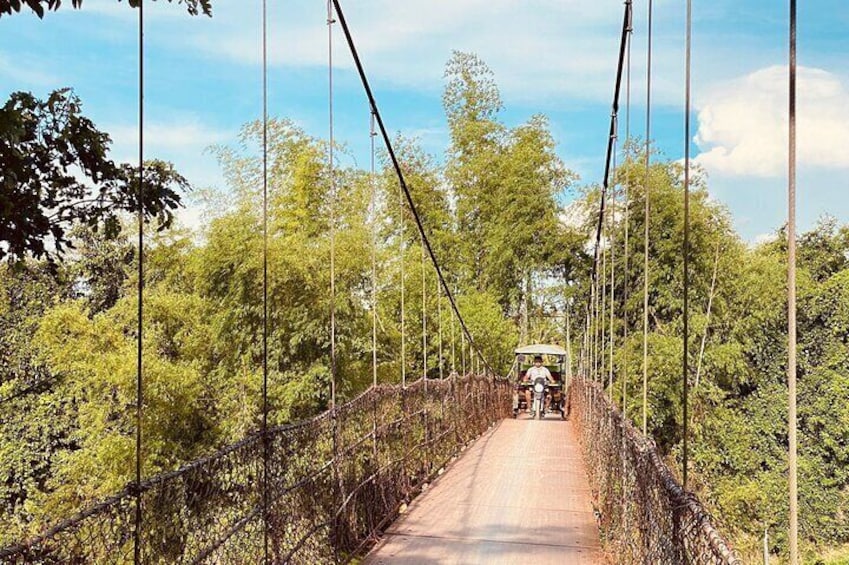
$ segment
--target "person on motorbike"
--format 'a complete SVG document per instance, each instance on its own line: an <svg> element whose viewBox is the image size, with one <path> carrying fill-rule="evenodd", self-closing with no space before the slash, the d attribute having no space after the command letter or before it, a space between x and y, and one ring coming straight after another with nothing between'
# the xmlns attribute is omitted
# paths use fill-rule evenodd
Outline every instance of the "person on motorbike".
<svg viewBox="0 0 849 565"><path fill-rule="evenodd" d="M546 389L553 380L551 373L542 363L543 361L541 355L536 355L533 362L533 366L528 369L526 373L526 377L527 381L533 384L537 378L544 378ZM528 387L525 392L528 412L532 412L532 396L531 387ZM547 411L550 400L549 396L546 392L545 399L545 408Z"/></svg>

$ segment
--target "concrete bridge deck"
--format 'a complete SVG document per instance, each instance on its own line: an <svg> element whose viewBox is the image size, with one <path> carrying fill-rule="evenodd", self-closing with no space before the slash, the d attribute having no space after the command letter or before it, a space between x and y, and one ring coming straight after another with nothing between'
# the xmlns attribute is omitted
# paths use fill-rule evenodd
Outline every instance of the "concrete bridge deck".
<svg viewBox="0 0 849 565"><path fill-rule="evenodd" d="M369 565L500 564L604 564L586 472L572 424L552 415L540 422L522 414L517 420L504 420L470 447L427 491L413 501L406 513L393 524L366 560Z"/></svg>

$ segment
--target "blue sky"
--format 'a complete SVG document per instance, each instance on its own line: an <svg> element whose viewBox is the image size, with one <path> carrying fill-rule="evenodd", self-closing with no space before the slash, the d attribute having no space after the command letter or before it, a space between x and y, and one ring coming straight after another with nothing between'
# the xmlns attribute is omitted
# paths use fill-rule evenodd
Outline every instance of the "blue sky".
<svg viewBox="0 0 849 565"><path fill-rule="evenodd" d="M449 139L441 105L443 67L453 49L475 52L493 68L505 102L504 121L513 126L540 112L549 115L561 158L588 183L601 178L622 10L622 0L349 0L342 3L389 129L418 137L423 147L441 159ZM787 1L766 0L694 2L692 153L708 172L711 195L729 206L742 237L752 241L772 232L785 221ZM199 187L223 184L216 162L203 149L212 144L234 144L240 125L261 116L260 2L256 0L214 0L214 18L189 17L182 7L161 1L146 5L146 154L172 160ZM28 13L0 18L0 97L21 89L43 96L56 87L73 86L84 101L85 112L115 139L115 158L131 160L135 154L138 97L136 11L116 0L84 0L82 11L67 7L40 20ZM825 212L849 222L846 174L849 164L849 6L837 0L811 0L800 4L800 56L799 221L807 229ZM327 136L327 43L324 0L270 1L269 6L270 114L292 118L314 136ZM655 0L654 138L666 156L678 159L683 153L683 0ZM363 167L367 163L369 111L339 29L335 30L336 133ZM645 0L635 0L631 131L641 135L645 127ZM189 210L185 221L198 221Z"/></svg>

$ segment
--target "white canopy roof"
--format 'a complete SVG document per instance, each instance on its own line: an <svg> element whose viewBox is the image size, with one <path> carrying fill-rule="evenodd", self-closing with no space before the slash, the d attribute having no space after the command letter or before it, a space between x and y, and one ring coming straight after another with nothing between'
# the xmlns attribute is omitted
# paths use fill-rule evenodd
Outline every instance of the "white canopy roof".
<svg viewBox="0 0 849 565"><path fill-rule="evenodd" d="M537 354L560 355L566 355L567 353L562 347L550 344L534 344L520 347L515 350L515 354Z"/></svg>

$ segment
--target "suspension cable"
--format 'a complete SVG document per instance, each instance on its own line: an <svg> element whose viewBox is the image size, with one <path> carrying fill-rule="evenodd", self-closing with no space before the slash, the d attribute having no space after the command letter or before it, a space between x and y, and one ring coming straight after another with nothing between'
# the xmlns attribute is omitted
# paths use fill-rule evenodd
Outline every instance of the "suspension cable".
<svg viewBox="0 0 849 565"><path fill-rule="evenodd" d="M623 156L627 154L630 137L631 107L631 77L632 43L634 27L633 26L633 8L629 12L629 19L627 29L626 49L625 84L626 97L625 100L625 143L622 147L623 151ZM633 4L632 0L626 0L626 4Z"/></svg>
<svg viewBox="0 0 849 565"><path fill-rule="evenodd" d="M267 0L262 1L262 115L263 125L262 133L263 169L263 317L263 336L262 340L263 354L262 411L263 463L262 490L263 530L263 549L264 563L269 563L268 492L269 455L269 444L267 435L268 423L268 94L267 71Z"/></svg>
<svg viewBox="0 0 849 565"><path fill-rule="evenodd" d="M611 205L607 220L609 237L610 257L610 285L609 310L609 367L608 376L609 398L612 404L614 398L613 391L614 369L613 365L614 359L614 348L615 342L614 325L615 303L615 243L616 239L615 234L616 194L616 176L618 172L616 168L616 156L618 141L618 124L617 127L617 139L614 140L614 153L613 162L614 176L613 187L611 193Z"/></svg>
<svg viewBox="0 0 849 565"><path fill-rule="evenodd" d="M565 322L566 336L567 362L566 385L566 390L571 385L573 374L573 369L572 365L573 361L572 357L571 334L571 318L570 314L571 310L571 306L568 302L565 306L565 314L566 318Z"/></svg>
<svg viewBox="0 0 849 565"><path fill-rule="evenodd" d="M787 369L788 391L789 477L789 512L790 564L794 565L798 564L798 497L797 474L797 412L796 408L797 352L796 259L796 132L797 30L797 0L790 0L789 61L789 106L788 179L788 323L788 360Z"/></svg>
<svg viewBox="0 0 849 565"><path fill-rule="evenodd" d="M652 78L652 44L653 22L653 0L648 0L647 49L646 100L645 166L644 189L644 257L643 273L644 277L643 292L643 351L642 370L643 374L642 391L642 434L647 435L648 389L648 308L649 270L649 244L650 200L651 110Z"/></svg>
<svg viewBox="0 0 849 565"><path fill-rule="evenodd" d="M139 131L138 156L138 274L137 293L138 298L137 311L138 320L137 335L136 409L135 413L136 425L135 450L135 514L134 541L134 564L139 565L141 560L142 499L141 494L142 456L143 389L143 302L144 278L144 119L144 3L140 1L138 17L139 63L139 105L138 109Z"/></svg>
<svg viewBox="0 0 849 565"><path fill-rule="evenodd" d="M456 347L455 326L455 322L453 317L451 317L451 368L452 374L456 374Z"/></svg>
<svg viewBox="0 0 849 565"><path fill-rule="evenodd" d="M496 374L472 336L460 312L453 295L446 281L434 251L425 231L421 218L415 205L381 115L377 106L374 96L340 4L340 0L330 0L335 7L339 22L345 35L349 48L371 108L375 116L378 127L389 157L397 176L408 205L428 254L434 266L441 286L460 324L462 330L465 334L476 354L491 373Z"/></svg>
<svg viewBox="0 0 849 565"><path fill-rule="evenodd" d="M629 178L625 178L623 183L624 215L623 254L624 273L623 278L623 301L622 305L623 327L622 370L621 369L622 395L620 407L624 421L627 417L628 339L628 334L629 258L629 211L630 205ZM633 10L631 10L628 31L626 50L626 97L625 142L623 146L623 161L630 170L630 158L628 153L630 146L631 92L631 58L633 34ZM627 500L629 492L626 469L626 439L623 433L620 454L622 461L623 476L621 490L623 505L627 506ZM626 511L623 515L626 531L628 528L628 514ZM611 399L614 395L613 382L611 378ZM626 0L626 4L632 4L632 0ZM611 356L611 370L613 365Z"/></svg>
<svg viewBox="0 0 849 565"><path fill-rule="evenodd" d="M600 316L600 308L599 287L597 279L593 286L594 303L593 324L594 329L593 334L594 343L593 350L593 381L597 383L599 375L599 359L600 355L599 342L600 344L599 338L600 326L599 322Z"/></svg>
<svg viewBox="0 0 849 565"><path fill-rule="evenodd" d="M687 489L688 479L688 414L689 392L689 259L690 252L689 237L690 222L689 217L690 167L690 120L691 98L691 51L692 29L692 0L687 0L685 71L685 100L684 179L684 226L683 249L683 361L682 374L683 388L682 392L683 422L683 488Z"/></svg>
<svg viewBox="0 0 849 565"><path fill-rule="evenodd" d="M372 316L372 356L373 378L373 386L377 387L377 263L376 259L377 241L377 212L375 166L375 144L374 140L376 136L374 114L370 112L370 178L371 198L370 202L371 228L371 260L372 294L371 298Z"/></svg>
<svg viewBox="0 0 849 565"><path fill-rule="evenodd" d="M706 343L709 331L711 318L713 301L715 297L715 292L717 280L721 245L720 241L717 241L715 252L713 269L710 288L708 296L708 303L706 309L706 320L704 332L703 332L700 346L695 375L695 389L698 389L700 385L700 379Z"/></svg>
<svg viewBox="0 0 849 565"><path fill-rule="evenodd" d="M327 0L328 57L328 100L329 122L329 141L328 164L330 188L330 209L329 213L330 223L329 230L330 234L330 327L331 355L331 409L335 411L336 404L337 370L336 347L336 316L335 259L335 223L336 191L334 157L334 129L333 94L333 26L335 22L331 0Z"/></svg>
<svg viewBox="0 0 849 565"><path fill-rule="evenodd" d="M605 211L605 199L610 179L616 123L619 107L619 101L623 75L625 58L625 47L630 19L631 3L626 3L621 35L617 72L608 139L604 179L602 187L595 242L593 269L593 279L597 279L597 267L600 244Z"/></svg>
<svg viewBox="0 0 849 565"><path fill-rule="evenodd" d="M609 218L610 212L608 203L605 213L602 234L602 266L601 270L599 295L600 305L598 324L600 333L599 366L599 380L603 390L605 387L605 373L607 342L606 334L607 308L607 260L609 244L609 235L606 242L605 232L609 232Z"/></svg>
<svg viewBox="0 0 849 565"><path fill-rule="evenodd" d="M462 373L464 377L466 374L466 352L465 335L461 330L460 334L461 340L461 348L460 346L461 355Z"/></svg>
<svg viewBox="0 0 849 565"><path fill-rule="evenodd" d="M427 302L426 259L424 243L422 241L421 250L421 267L422 289L422 301L421 305L422 325L422 376L424 380L424 387L427 388L427 374L428 362L427 339L427 318L426 314Z"/></svg>
<svg viewBox="0 0 849 565"><path fill-rule="evenodd" d="M628 310L629 290L629 262L630 252L629 248L630 212L630 180L626 179L623 185L624 189L624 255L623 308L622 313L624 320L622 378L622 394L621 409L623 418L627 418L627 389L629 353L628 339L629 335ZM626 112L624 157L630 163L628 155L630 144L631 98L631 68L633 32L633 11L631 11L631 19L628 28L626 75Z"/></svg>
<svg viewBox="0 0 849 565"><path fill-rule="evenodd" d="M439 378L444 379L443 368L443 363L442 359L443 353L443 340L442 317L442 309L441 304L442 300L441 291L437 279L436 296L437 305L438 335L438 354L437 361L438 359Z"/></svg>
<svg viewBox="0 0 849 565"><path fill-rule="evenodd" d="M593 302L598 302L598 269L602 230L605 216L605 203L607 190L609 185L615 130L615 125L619 107L619 103L625 60L625 47L627 40L628 28L631 20L630 16L632 5L626 2L623 16L617 70L607 145L604 179L601 190L597 224L596 229L591 278L591 291L587 306L587 313L593 311ZM596 344L593 363L595 373L598 369L598 348ZM598 318L597 313L589 319L596 322L592 325L598 328ZM598 334L597 330L593 333Z"/></svg>
<svg viewBox="0 0 849 565"><path fill-rule="evenodd" d="M399 216L399 234L400 275L401 283L400 291L401 337L401 376L402 388L406 388L406 340L405 289L406 281L405 270L406 236L404 227L405 211L403 196L403 192L399 184L398 196ZM375 116L373 110L371 115Z"/></svg>

